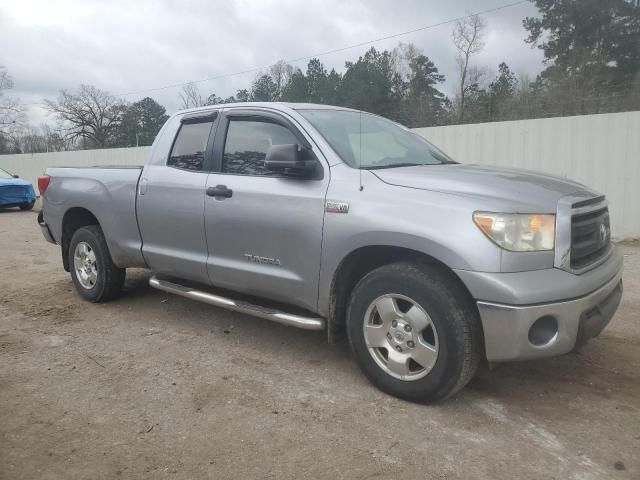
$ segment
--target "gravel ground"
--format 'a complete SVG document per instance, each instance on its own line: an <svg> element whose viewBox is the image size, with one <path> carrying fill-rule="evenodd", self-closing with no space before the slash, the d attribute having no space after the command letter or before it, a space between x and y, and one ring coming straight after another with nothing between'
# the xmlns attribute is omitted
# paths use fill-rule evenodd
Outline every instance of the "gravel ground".
<svg viewBox="0 0 640 480"><path fill-rule="evenodd" d="M458 479L476 478L639 479L640 470L640 246L625 245L625 291L623 303L609 328L581 353L548 360L506 365L481 372L461 394L439 406L422 406L401 401L375 390L358 371L345 343L328 347L323 334L302 331L222 310L149 289L146 271L129 271L124 296L113 303L95 305L81 301L61 265L58 248L43 241L33 212L0 211L0 479L152 478L189 479L209 478Z"/></svg>

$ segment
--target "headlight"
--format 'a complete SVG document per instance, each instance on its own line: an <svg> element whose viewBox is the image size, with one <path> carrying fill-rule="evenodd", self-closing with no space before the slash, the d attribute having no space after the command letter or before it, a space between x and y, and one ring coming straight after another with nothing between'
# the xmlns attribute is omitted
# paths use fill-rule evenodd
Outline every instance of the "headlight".
<svg viewBox="0 0 640 480"><path fill-rule="evenodd" d="M476 224L491 240L504 249L512 251L539 251L550 250L554 249L555 231L555 214L516 214L477 212L473 214L473 219Z"/></svg>

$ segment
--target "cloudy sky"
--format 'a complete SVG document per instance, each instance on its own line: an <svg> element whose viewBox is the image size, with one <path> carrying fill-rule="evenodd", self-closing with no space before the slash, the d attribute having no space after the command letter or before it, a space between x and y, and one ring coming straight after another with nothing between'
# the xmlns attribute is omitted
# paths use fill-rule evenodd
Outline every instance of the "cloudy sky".
<svg viewBox="0 0 640 480"><path fill-rule="evenodd" d="M8 68L16 83L12 93L25 104L36 104L44 98L54 98L60 89L72 90L82 83L91 84L115 94L125 94L129 102L151 95L171 112L179 108L178 93L181 87L160 88L270 65L281 59L291 60L434 24L475 12L496 8L516 0L220 0L0 0L0 64ZM518 73L536 74L541 68L542 53L524 43L525 33L521 20L538 12L530 3L524 3L485 15L488 25L485 50L476 61L495 72L499 63L504 60ZM451 41L452 23L372 44L378 49L392 48L400 41L413 43L424 51L447 77L443 90L449 94L453 89L455 51ZM197 83L203 95L231 96L238 88L246 88L258 72L254 72ZM369 45L319 57L326 66L342 70L345 60L355 60ZM29 113L34 123L47 119L39 106L29 105ZM307 60L294 62L304 70Z"/></svg>

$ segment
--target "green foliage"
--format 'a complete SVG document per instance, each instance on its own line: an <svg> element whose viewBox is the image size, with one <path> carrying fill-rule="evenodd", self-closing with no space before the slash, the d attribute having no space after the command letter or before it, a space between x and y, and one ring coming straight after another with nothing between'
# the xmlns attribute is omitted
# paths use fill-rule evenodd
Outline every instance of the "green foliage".
<svg viewBox="0 0 640 480"><path fill-rule="evenodd" d="M402 43L392 50L380 51L372 47L355 61L346 61L344 73L328 71L317 57L309 60L306 72L280 61L254 81L250 90L240 90L236 96L238 101L272 101L307 102L351 107L377 113L413 127L461 122L465 123L640 109L640 10L637 3L623 0L530 0L540 9L540 18L526 18L523 23L528 33L527 43L541 47L545 56L544 70L533 82L524 76L519 79L505 62L500 63L496 76L491 80L485 81L489 73L485 67L469 64L469 57L482 48L485 22L480 16L472 17L456 26L453 37L458 53L457 61L464 86L452 101L439 90L445 79L430 59L414 45Z"/></svg>
<svg viewBox="0 0 640 480"><path fill-rule="evenodd" d="M506 63L502 62L499 66L499 75L489 86L489 94L493 101L500 102L512 98L515 94L518 83L518 81L515 74L511 71Z"/></svg>
<svg viewBox="0 0 640 480"><path fill-rule="evenodd" d="M640 107L640 100L638 95L640 63L640 10L636 2L621 0L532 0L543 16L525 18L523 24L529 35L526 42L539 47L544 53L546 68L541 72L540 81L546 90L544 102L562 108L564 114L598 113L602 109L622 108L632 102L636 108ZM635 95L629 94L635 89Z"/></svg>
<svg viewBox="0 0 640 480"><path fill-rule="evenodd" d="M278 89L277 85L271 77L270 75L264 74L254 81L251 91L251 101L262 102L269 102L278 100Z"/></svg>
<svg viewBox="0 0 640 480"><path fill-rule="evenodd" d="M236 101L239 102L246 102L250 101L250 94L248 90L246 89L242 89L237 91L236 97Z"/></svg>
<svg viewBox="0 0 640 480"><path fill-rule="evenodd" d="M205 102L205 105L212 105L221 104L225 103L225 100L220 97L219 97L214 93L212 93L212 94L208 96Z"/></svg>
<svg viewBox="0 0 640 480"><path fill-rule="evenodd" d="M367 111L374 113L392 115L398 111L399 106L395 100L392 90L393 71L390 51L379 52L373 47L354 63L349 62L345 64L346 70L341 83L340 90L344 105L350 107Z"/></svg>
<svg viewBox="0 0 640 480"><path fill-rule="evenodd" d="M136 146L151 145L157 134L167 119L166 109L150 97L146 97L141 100L124 107L124 111L114 146Z"/></svg>
<svg viewBox="0 0 640 480"><path fill-rule="evenodd" d="M439 74L434 63L424 55L420 54L409 61L410 71L406 90L408 95L400 100L404 107L402 111L406 112L406 119L400 119L410 126L419 126L445 123L447 114L445 107L445 95L435 87L446 79L443 74ZM405 90L404 86L400 86L401 92Z"/></svg>
<svg viewBox="0 0 640 480"><path fill-rule="evenodd" d="M438 73L436 66L416 49L411 47L415 55L403 62L408 67L400 73L399 53L394 51L379 51L374 48L370 49L355 62L345 62L345 73L341 75L333 69L329 72L317 57L308 62L306 73L280 62L272 67L269 74L262 74L253 82L250 93L246 91L239 91L236 97L245 101L276 101L316 103L351 107L379 114L411 125L420 126L445 122L447 98L435 87L444 81L444 76ZM277 78L272 75L274 71L278 73L283 71L287 72L286 81L278 87Z"/></svg>
<svg viewBox="0 0 640 480"><path fill-rule="evenodd" d="M300 69L296 69L292 74L286 84L283 88L281 98L282 100L292 102L307 102L309 98L307 78Z"/></svg>

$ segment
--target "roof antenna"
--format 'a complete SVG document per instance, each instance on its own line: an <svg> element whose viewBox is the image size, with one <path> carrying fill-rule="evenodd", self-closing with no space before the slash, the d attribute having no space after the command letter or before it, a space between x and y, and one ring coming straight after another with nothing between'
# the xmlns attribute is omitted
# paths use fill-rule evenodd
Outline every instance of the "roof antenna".
<svg viewBox="0 0 640 480"><path fill-rule="evenodd" d="M359 140L359 151L360 149L359 156L359 191L363 191L362 176L362 112L360 109L359 114L359 125L360 129Z"/></svg>

